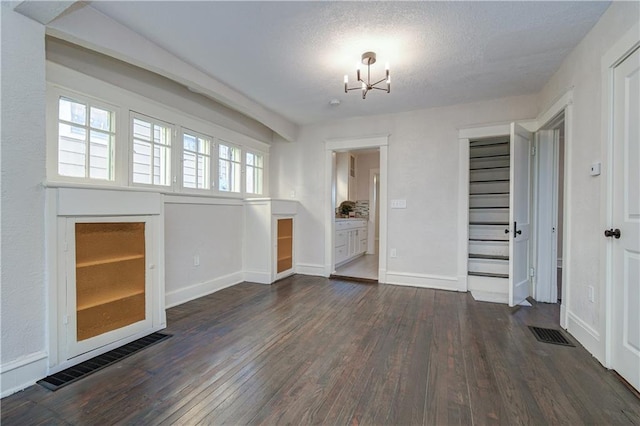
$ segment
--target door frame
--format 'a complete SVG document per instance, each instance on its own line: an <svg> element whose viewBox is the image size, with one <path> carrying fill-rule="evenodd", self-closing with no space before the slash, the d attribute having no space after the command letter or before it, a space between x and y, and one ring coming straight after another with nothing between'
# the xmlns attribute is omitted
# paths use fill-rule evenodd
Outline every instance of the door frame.
<svg viewBox="0 0 640 426"><path fill-rule="evenodd" d="M459 151L458 170L458 254L457 269L458 287L458 291L469 291L468 285L469 217L469 180L470 154L469 147L470 141L480 139L503 136L508 136L510 133L510 124L497 124L495 125L482 126L470 128L459 129L458 136Z"/></svg>
<svg viewBox="0 0 640 426"><path fill-rule="evenodd" d="M380 191L378 201L380 205L379 253L378 282L386 283L387 245L387 217L388 155L389 134L384 135L374 135L366 137L333 139L325 140L325 152L324 156L325 170L325 201L324 205L325 219L325 253L324 276L329 277L335 270L334 238L335 234L335 203L333 199L333 177L335 170L334 152L372 148L378 148L380 153Z"/></svg>
<svg viewBox="0 0 640 426"><path fill-rule="evenodd" d="M601 63L602 89L602 145L601 150L605 159L606 169L606 178L601 181L601 190L607 199L601 208L601 229L607 229L613 227L613 172L614 168L613 159L613 152L614 142L613 138L614 112L614 74L615 68L640 46L640 24L636 23L631 29L612 46L602 58ZM612 368L613 334L613 271L612 267L613 251L613 244L605 240L601 245L600 256L602 263L605 267L601 269L600 278L605 284L605 299L600 313L605 322L604 327L604 365L608 368Z"/></svg>
<svg viewBox="0 0 640 426"><path fill-rule="evenodd" d="M563 236L562 294L560 308L560 327L567 329L571 312L567 307L571 289L571 246L572 224L568 219L572 214L572 199L571 192L567 189L572 187L572 166L571 162L573 146L572 136L573 120L573 86L560 97L544 112L537 117L536 135L541 130L547 130L557 126L558 117L564 114L564 158L563 203L563 220L562 224ZM533 252L535 257L533 264L537 267L538 231L537 226L538 218L537 211L539 207L539 201L536 187L533 202L534 219L535 226L534 233ZM538 179L541 172L538 158L534 158L534 185L537 185ZM537 151L539 142L539 137L535 137L535 145ZM537 290L537 276L534 285L534 295ZM557 202L553 212L557 215ZM557 179L554 187L557 187Z"/></svg>
<svg viewBox="0 0 640 426"><path fill-rule="evenodd" d="M558 236L557 232L550 236L541 232L541 226L553 226L562 228L563 254L563 279L565 262L564 256L565 242L566 213L563 212L562 224L557 223L559 206L559 171L560 167L559 158L559 129L562 127L566 136L565 106L561 111L548 122L543 124L536 133L535 143L536 153L534 157L534 191L533 218L535 226L533 241L533 265L535 269L535 274L533 282L533 293L535 300L547 303L557 303L557 296L564 301L565 285L563 285L562 294L557 294L557 248ZM551 176L552 193L548 193L541 190L541 180L543 176ZM541 300L540 293L543 288L546 294L557 295L549 300ZM563 163L564 175L566 180L567 160L564 156L566 149L566 141L564 142ZM547 223L549 219L540 217L551 208L551 223ZM566 188L563 181L563 204L566 196ZM542 273L546 270L549 275L543 277ZM551 162L548 157L544 162L543 157L547 157L551 154ZM542 266L545 261L550 270Z"/></svg>
<svg viewBox="0 0 640 426"><path fill-rule="evenodd" d="M367 254L379 254L380 250L376 250L376 246L375 242L376 236L376 228L375 224L378 214L376 214L376 209L379 204L379 190L376 190L376 184L380 179L380 169L379 167L375 169L370 169L369 174L369 210L368 231Z"/></svg>

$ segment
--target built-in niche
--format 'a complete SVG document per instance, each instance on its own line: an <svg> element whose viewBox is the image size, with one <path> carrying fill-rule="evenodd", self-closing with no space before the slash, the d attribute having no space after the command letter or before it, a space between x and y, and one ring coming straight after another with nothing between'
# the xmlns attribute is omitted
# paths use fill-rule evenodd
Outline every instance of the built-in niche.
<svg viewBox="0 0 640 426"><path fill-rule="evenodd" d="M50 188L46 194L51 214L48 225L55 229L50 259L58 259L51 275L58 278L51 281L51 293L55 295L49 308L51 318L49 370L51 374L166 327L163 263L162 253L164 244L162 196L157 193L66 188Z"/></svg>

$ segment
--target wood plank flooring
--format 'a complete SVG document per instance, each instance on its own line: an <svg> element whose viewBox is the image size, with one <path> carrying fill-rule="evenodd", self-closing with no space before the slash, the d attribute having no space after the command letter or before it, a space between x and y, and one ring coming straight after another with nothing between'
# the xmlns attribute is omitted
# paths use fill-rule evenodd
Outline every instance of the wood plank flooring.
<svg viewBox="0 0 640 426"><path fill-rule="evenodd" d="M133 424L373 424L396 425L503 424L640 424L640 401L610 372L599 365L581 346L575 348L539 343L526 326L558 327L558 306L540 304L513 312L504 305L475 302L469 294L386 285L370 285L295 275L270 286L244 283L168 310L168 330L175 336L54 393L36 385L1 401L1 425L65 424L82 425Z"/></svg>

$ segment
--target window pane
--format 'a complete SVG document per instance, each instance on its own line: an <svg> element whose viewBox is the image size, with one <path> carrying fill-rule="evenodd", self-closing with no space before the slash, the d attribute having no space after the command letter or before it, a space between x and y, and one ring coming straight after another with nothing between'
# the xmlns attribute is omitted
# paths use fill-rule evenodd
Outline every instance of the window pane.
<svg viewBox="0 0 640 426"><path fill-rule="evenodd" d="M61 176L78 177L85 177L86 161L86 132L84 128L59 123L58 153L58 172Z"/></svg>
<svg viewBox="0 0 640 426"><path fill-rule="evenodd" d="M157 174L154 178L154 184L160 185L169 186L171 178L170 173L170 148L166 146L156 146L159 151L156 155L159 160L157 164L158 164Z"/></svg>
<svg viewBox="0 0 640 426"><path fill-rule="evenodd" d="M112 131L111 126L111 112L102 109L91 107L90 110L90 127L96 129L108 131Z"/></svg>
<svg viewBox="0 0 640 426"><path fill-rule="evenodd" d="M199 147L198 152L205 155L210 155L210 147L211 143L210 140L206 139L199 138L198 141Z"/></svg>
<svg viewBox="0 0 640 426"><path fill-rule="evenodd" d="M220 144L219 147L219 158L224 159L230 159L230 156L229 147L225 145Z"/></svg>
<svg viewBox="0 0 640 426"><path fill-rule="evenodd" d="M146 122L138 119L133 119L133 137L136 139L142 139L147 141L151 141L151 123Z"/></svg>
<svg viewBox="0 0 640 426"><path fill-rule="evenodd" d="M209 168L209 157L200 155L198 157L198 166L197 171L198 171L197 175L198 181L197 187L200 189L209 189L210 185Z"/></svg>
<svg viewBox="0 0 640 426"><path fill-rule="evenodd" d="M231 163L232 170L231 187L231 191L234 192L240 192L241 174L241 169L240 164L236 163Z"/></svg>
<svg viewBox="0 0 640 426"><path fill-rule="evenodd" d="M246 156L246 164L249 165L254 165L254 155L251 153L247 153Z"/></svg>
<svg viewBox="0 0 640 426"><path fill-rule="evenodd" d="M196 151L196 137L188 134L184 134L183 141L183 146L185 150L194 151Z"/></svg>
<svg viewBox="0 0 640 426"><path fill-rule="evenodd" d="M246 183L247 189L246 187L246 192L251 193L255 193L254 180L254 168L252 167L247 167L246 172Z"/></svg>
<svg viewBox="0 0 640 426"><path fill-rule="evenodd" d="M86 105L72 101L64 98L60 98L59 103L59 119L70 122L79 124L84 125L86 124Z"/></svg>
<svg viewBox="0 0 640 426"><path fill-rule="evenodd" d="M159 144L166 145L170 145L170 128L157 125L154 125L154 142Z"/></svg>
<svg viewBox="0 0 640 426"><path fill-rule="evenodd" d="M256 155L255 158L256 166L262 168L263 166L263 156L261 155Z"/></svg>
<svg viewBox="0 0 640 426"><path fill-rule="evenodd" d="M151 167L151 145L149 142L139 141L134 141L133 166L133 180L135 183L139 183L152 184L151 176L152 178Z"/></svg>
<svg viewBox="0 0 640 426"><path fill-rule="evenodd" d="M90 139L89 178L111 180L111 166L110 162L112 145L111 140L111 135L102 132L94 131L90 131Z"/></svg>
<svg viewBox="0 0 640 426"><path fill-rule="evenodd" d="M255 193L258 194L262 194L263 192L263 169L256 169L255 171L256 177L255 182L256 180L255 187Z"/></svg>
<svg viewBox="0 0 640 426"><path fill-rule="evenodd" d="M219 164L219 191L230 191L230 172L229 167L230 163L228 161L220 159Z"/></svg>
<svg viewBox="0 0 640 426"><path fill-rule="evenodd" d="M196 188L196 156L194 153L184 152L183 155L183 186L189 188Z"/></svg>
<svg viewBox="0 0 640 426"><path fill-rule="evenodd" d="M240 149L236 148L230 148L231 154L231 159L234 161L239 162L241 161L240 154Z"/></svg>

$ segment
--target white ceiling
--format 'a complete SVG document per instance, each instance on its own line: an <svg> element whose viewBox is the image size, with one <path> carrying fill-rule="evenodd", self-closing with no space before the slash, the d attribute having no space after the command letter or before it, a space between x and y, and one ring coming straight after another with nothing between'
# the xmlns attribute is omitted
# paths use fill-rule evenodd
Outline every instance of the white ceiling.
<svg viewBox="0 0 640 426"><path fill-rule="evenodd" d="M292 121L301 125L340 118L398 112L537 92L559 67L562 61L597 21L610 2L322 2L112 1L94 2L90 6L128 27L185 61ZM348 72L350 81L355 81L355 65L366 50L376 51L379 60L372 68L372 78L383 77L385 61L391 63L391 94L374 91L363 101L358 91L344 94L343 75ZM342 102L337 108L328 104L334 97Z"/></svg>

